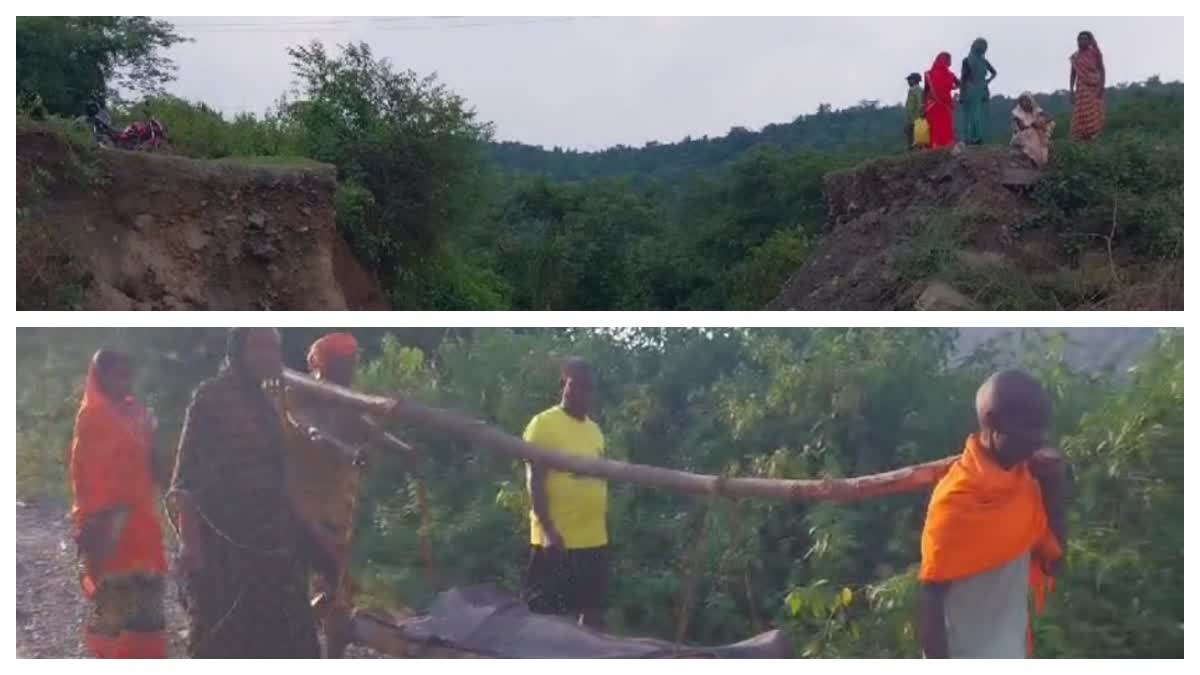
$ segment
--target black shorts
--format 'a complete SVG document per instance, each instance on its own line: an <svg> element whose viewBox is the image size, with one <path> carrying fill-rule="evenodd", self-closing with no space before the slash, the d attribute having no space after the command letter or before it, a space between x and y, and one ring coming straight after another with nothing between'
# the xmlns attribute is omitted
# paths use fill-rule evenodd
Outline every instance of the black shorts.
<svg viewBox="0 0 1200 675"><path fill-rule="evenodd" d="M607 547L561 550L532 546L525 582L525 599L531 611L543 614L567 615L606 609L609 574L609 555Z"/></svg>

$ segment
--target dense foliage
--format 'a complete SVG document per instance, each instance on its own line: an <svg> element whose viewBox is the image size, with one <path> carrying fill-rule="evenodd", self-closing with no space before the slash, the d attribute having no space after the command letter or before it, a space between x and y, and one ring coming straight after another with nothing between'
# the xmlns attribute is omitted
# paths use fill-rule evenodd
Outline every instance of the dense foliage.
<svg viewBox="0 0 1200 675"><path fill-rule="evenodd" d="M17 16L16 21L16 90L18 99L37 111L73 118L84 113L84 104L89 101L119 100L119 92L125 91L144 96L161 92L162 86L173 78L174 64L161 53L173 45L187 40L176 33L170 22L143 16Z"/></svg>
<svg viewBox="0 0 1200 675"><path fill-rule="evenodd" d="M963 358L951 329L553 330L356 329L369 350L358 385L377 392L402 390L426 402L456 407L515 433L556 398L556 360L568 354L588 357L599 370L599 420L614 458L704 472L783 477L861 474L956 453L972 426L973 390L1002 357L987 347ZM927 494L890 498L854 505L709 502L624 486L612 486L610 521L615 564L609 621L617 632L712 643L736 640L772 624L787 627L799 656L916 656L913 568ZM1067 567L1045 615L1036 622L1039 655L1179 657L1183 652L1183 331L1163 331L1130 372L1076 370L1058 337L1031 343L1020 360L1046 383L1057 403L1056 434L1076 474ZM382 457L373 462L362 504L356 563L366 602L421 607L439 587L491 580L516 589L523 569L528 507L519 466L483 451L408 431L405 436L427 448L431 458L414 477ZM28 330L17 333L17 495L62 494L62 459L88 353L101 343L121 344L144 360L139 388L164 418L164 449L168 454L188 390L217 364L222 344L219 329ZM419 551L415 479L426 484L433 512L434 574L431 581ZM284 336L290 362L298 366L315 329L287 329Z"/></svg>
<svg viewBox="0 0 1200 675"><path fill-rule="evenodd" d="M300 83L299 99L285 105L285 120L296 129L300 154L338 167L339 189L337 200L339 227L362 261L380 276L396 307L430 305L425 296L447 280L430 260L457 227L477 217L481 182L478 150L491 133L488 125L479 123L465 101L431 77L421 78L411 71L396 72L386 60L376 59L366 44L349 45L332 57L318 41L289 51Z"/></svg>

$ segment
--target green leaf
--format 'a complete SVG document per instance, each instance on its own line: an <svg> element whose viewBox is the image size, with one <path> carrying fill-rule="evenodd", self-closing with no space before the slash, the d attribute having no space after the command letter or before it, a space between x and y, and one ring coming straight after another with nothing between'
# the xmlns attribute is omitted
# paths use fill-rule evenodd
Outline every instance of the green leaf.
<svg viewBox="0 0 1200 675"><path fill-rule="evenodd" d="M785 601L793 617L794 616L798 616L802 611L804 604L804 600L799 589L795 589L786 596Z"/></svg>
<svg viewBox="0 0 1200 675"><path fill-rule="evenodd" d="M849 587L843 587L840 598L842 606L846 607L850 606L853 600L853 593Z"/></svg>

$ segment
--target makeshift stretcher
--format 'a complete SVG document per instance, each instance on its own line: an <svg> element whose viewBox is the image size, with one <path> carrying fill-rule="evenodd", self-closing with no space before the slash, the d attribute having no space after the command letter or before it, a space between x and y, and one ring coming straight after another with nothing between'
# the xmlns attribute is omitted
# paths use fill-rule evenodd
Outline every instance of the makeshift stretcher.
<svg viewBox="0 0 1200 675"><path fill-rule="evenodd" d="M531 613L523 602L491 585L452 588L440 594L424 615L405 616L351 607L349 578L345 576L329 596L314 602L314 607L326 617L336 617L331 623L350 625L344 639L395 657L422 658L784 658L790 653L782 633L775 629L736 644L714 647L689 647L665 641L607 635L563 618ZM714 476L610 460L577 457L535 446L491 426L449 410L430 407L408 399L367 395L288 370L284 372L285 402L291 399L308 407L343 408L373 430L371 446L388 449L411 465L420 452L384 431L386 424L400 423L412 429L435 432L517 459L536 462L550 469L686 494L734 499L757 498L790 501L825 501L846 502L929 489L944 475L957 456L877 474L848 478L802 479L775 479ZM323 495L321 489L357 492L357 469L352 480L332 480L328 468L299 466L295 474L304 485L297 486L301 510L332 525L349 548L353 520L345 508L356 501L353 494ZM326 444L350 466L364 449L344 442L327 429L312 429L311 438ZM292 463L311 463L312 453L296 452ZM423 550L433 578L431 552ZM309 417L301 410L292 410L297 418ZM347 571L348 556L338 566Z"/></svg>

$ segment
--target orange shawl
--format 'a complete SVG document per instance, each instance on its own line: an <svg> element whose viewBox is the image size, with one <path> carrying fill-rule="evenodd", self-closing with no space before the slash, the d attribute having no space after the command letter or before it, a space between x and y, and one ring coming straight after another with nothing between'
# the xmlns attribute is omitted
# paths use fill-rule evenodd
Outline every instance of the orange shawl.
<svg viewBox="0 0 1200 675"><path fill-rule="evenodd" d="M1032 555L1030 581L1036 600L1036 610L1040 613L1044 605L1046 592L1053 589L1053 579L1047 572L1047 566L1062 557L1061 546L1050 529L1042 499L1040 485L1025 463L1006 471L993 461L974 434L967 441L964 453L934 489L922 535L920 579L927 582L950 582L973 576L999 567L1027 553Z"/></svg>
<svg viewBox="0 0 1200 675"><path fill-rule="evenodd" d="M104 576L137 572L165 574L167 567L152 475L149 439L143 429L146 412L132 397L124 404L129 410L122 410L101 391L94 363L89 369L85 391L77 416L70 454L70 475L74 497L72 516L75 536L79 536L84 525L94 516L115 507L127 508L127 517L115 550L109 559L93 564L84 570L82 584L86 597L92 597Z"/></svg>

